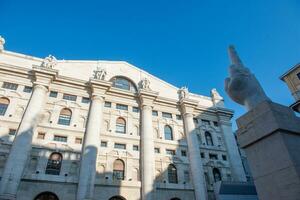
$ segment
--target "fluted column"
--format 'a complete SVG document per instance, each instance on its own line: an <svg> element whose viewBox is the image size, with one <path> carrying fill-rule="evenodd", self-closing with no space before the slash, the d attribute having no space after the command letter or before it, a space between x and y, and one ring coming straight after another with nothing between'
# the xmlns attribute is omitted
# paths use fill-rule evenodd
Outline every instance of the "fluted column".
<svg viewBox="0 0 300 200"><path fill-rule="evenodd" d="M203 165L200 154L200 149L197 138L196 134L195 127L193 120L193 112L194 108L197 104L198 103L187 99L182 99L180 103L181 103L181 107L183 116L185 133L187 140L188 146L188 150L190 165L191 172L194 189L195 197L196 200L206 200L207 198L207 192L205 182L204 174Z"/></svg>
<svg viewBox="0 0 300 200"><path fill-rule="evenodd" d="M142 200L154 200L154 189L155 191L154 184L154 159L155 161L154 152L154 144L153 133L152 114L152 110L153 102L157 94L153 92L141 90L139 94L141 106L141 152L140 157L141 161L142 191Z"/></svg>
<svg viewBox="0 0 300 200"><path fill-rule="evenodd" d="M103 118L103 112L104 100L103 96L105 92L110 85L110 84L104 81L98 80L91 80L92 95L87 124L83 144L81 156L81 161L79 179L77 194L77 200L88 200L93 199L95 178L96 174L96 168L97 162L98 150L100 146L100 134Z"/></svg>
<svg viewBox="0 0 300 200"><path fill-rule="evenodd" d="M0 200L7 200L16 199L17 192L28 158L30 155L32 144L32 139L38 123L41 117L41 112L47 99L48 86L49 86L53 79L57 75L57 71L52 69L45 69L38 67L34 67L33 70L34 80L35 78L32 94L19 126L14 140L11 148L10 153L6 162L0 185Z"/></svg>

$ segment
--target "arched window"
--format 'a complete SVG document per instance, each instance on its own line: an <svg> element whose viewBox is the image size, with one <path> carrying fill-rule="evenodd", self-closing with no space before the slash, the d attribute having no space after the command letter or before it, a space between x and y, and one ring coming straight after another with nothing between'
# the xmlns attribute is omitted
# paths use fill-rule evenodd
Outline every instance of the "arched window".
<svg viewBox="0 0 300 200"><path fill-rule="evenodd" d="M215 182L221 181L222 180L220 171L218 170L220 169L214 168L213 170L213 174Z"/></svg>
<svg viewBox="0 0 300 200"><path fill-rule="evenodd" d="M59 200L59 199L54 193L50 192L44 192L42 193L41 193L38 195L37 196L34 200Z"/></svg>
<svg viewBox="0 0 300 200"><path fill-rule="evenodd" d="M58 124L65 125L69 126L71 121L72 113L73 112L69 109L65 108L61 110L59 117Z"/></svg>
<svg viewBox="0 0 300 200"><path fill-rule="evenodd" d="M116 121L116 132L119 133L125 134L126 132L126 122L123 118L119 117Z"/></svg>
<svg viewBox="0 0 300 200"><path fill-rule="evenodd" d="M173 136L172 129L170 126L166 125L164 128L165 141L166 140L173 140Z"/></svg>
<svg viewBox="0 0 300 200"><path fill-rule="evenodd" d="M10 102L9 99L5 98L0 98L0 115L3 115L1 116L5 115L7 109Z"/></svg>
<svg viewBox="0 0 300 200"><path fill-rule="evenodd" d="M169 164L168 169L168 182L171 183L178 183L177 175L177 171L176 167L172 164Z"/></svg>
<svg viewBox="0 0 300 200"><path fill-rule="evenodd" d="M115 77L113 78L112 79L113 87L134 92L138 92L137 91L135 84L131 81L123 77Z"/></svg>
<svg viewBox="0 0 300 200"><path fill-rule="evenodd" d="M115 161L113 165L113 179L116 180L124 180L125 168L124 162L120 159L119 159L115 160Z"/></svg>
<svg viewBox="0 0 300 200"><path fill-rule="evenodd" d="M110 200L126 200L124 197L120 196L114 196L109 199Z"/></svg>
<svg viewBox="0 0 300 200"><path fill-rule="evenodd" d="M61 166L62 162L62 155L60 153L54 152L56 153L52 153L49 158L48 161L46 169L46 172L44 173L54 175L59 175L60 173Z"/></svg>
<svg viewBox="0 0 300 200"><path fill-rule="evenodd" d="M205 134L206 144L210 146L213 146L213 142L212 137L210 132L205 132Z"/></svg>

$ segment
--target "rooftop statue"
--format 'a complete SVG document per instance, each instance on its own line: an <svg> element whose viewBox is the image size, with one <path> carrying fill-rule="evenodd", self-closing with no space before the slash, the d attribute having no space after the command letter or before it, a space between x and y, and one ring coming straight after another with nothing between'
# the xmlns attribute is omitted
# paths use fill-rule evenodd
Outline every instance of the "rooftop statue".
<svg viewBox="0 0 300 200"><path fill-rule="evenodd" d="M47 68L49 69L53 69L53 68L57 63L57 61L55 57L51 55L50 55L45 58L44 59L42 62L41 67Z"/></svg>
<svg viewBox="0 0 300 200"><path fill-rule="evenodd" d="M97 67L96 71L95 69L94 72L93 78L96 79L100 80L104 80L106 75L107 75L106 69L102 68L98 66Z"/></svg>
<svg viewBox="0 0 300 200"><path fill-rule="evenodd" d="M143 80L142 78L141 85L142 89L147 90L151 90L150 87L150 83L149 79L145 78Z"/></svg>
<svg viewBox="0 0 300 200"><path fill-rule="evenodd" d="M189 92L187 87L185 86L183 88L182 86L179 90L178 89L179 99L188 98L189 98Z"/></svg>
<svg viewBox="0 0 300 200"><path fill-rule="evenodd" d="M269 100L260 84L256 78L254 74L251 73L249 69L244 66L233 46L229 46L229 56L231 61L231 65L229 67L229 77L225 79L225 90L231 99L237 103L246 107L247 110L251 110L258 104L264 101Z"/></svg>

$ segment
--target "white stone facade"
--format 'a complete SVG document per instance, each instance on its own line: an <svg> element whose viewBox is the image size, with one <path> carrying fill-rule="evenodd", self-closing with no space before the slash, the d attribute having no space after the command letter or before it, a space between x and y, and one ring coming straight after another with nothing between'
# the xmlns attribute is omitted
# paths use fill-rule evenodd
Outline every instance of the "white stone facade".
<svg viewBox="0 0 300 200"><path fill-rule="evenodd" d="M46 60L4 50L0 54L0 177L0 199L35 200L40 193L54 194L59 200L109 199L116 196L120 199L135 200L168 200L172 199L193 200L213 199L213 184L219 175L222 180L245 181L245 175L231 128L232 111L224 107L223 100L214 89L211 98L190 93L178 94L179 89L125 62L99 61L74 61L58 60L49 56ZM56 175L49 173L49 159L55 151L61 155L58 172ZM116 159L123 163L123 170L116 163ZM72 114L62 114L63 108ZM9 101L5 110L5 101ZM171 129L171 134L165 132Z"/></svg>

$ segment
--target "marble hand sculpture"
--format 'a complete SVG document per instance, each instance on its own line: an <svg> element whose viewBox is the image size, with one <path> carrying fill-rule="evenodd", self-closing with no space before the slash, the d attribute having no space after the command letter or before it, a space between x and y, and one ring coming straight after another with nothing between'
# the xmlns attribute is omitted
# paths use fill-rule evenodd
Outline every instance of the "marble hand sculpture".
<svg viewBox="0 0 300 200"><path fill-rule="evenodd" d="M254 75L250 71L249 69L245 67L240 59L233 46L229 46L229 56L232 63L229 68L229 77L225 79L225 90L231 99L237 103L241 105L245 106L248 111L254 108L258 104L266 100L270 100L266 95L260 84Z"/></svg>

